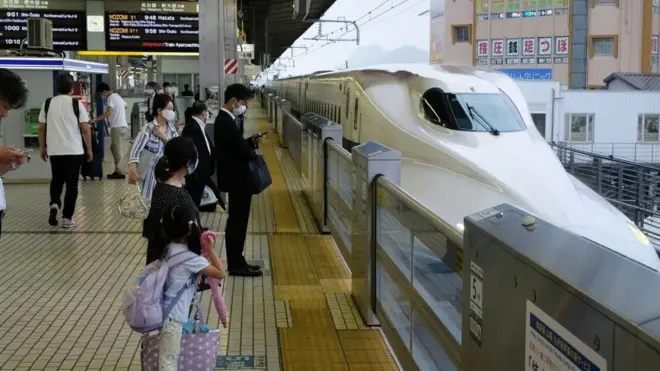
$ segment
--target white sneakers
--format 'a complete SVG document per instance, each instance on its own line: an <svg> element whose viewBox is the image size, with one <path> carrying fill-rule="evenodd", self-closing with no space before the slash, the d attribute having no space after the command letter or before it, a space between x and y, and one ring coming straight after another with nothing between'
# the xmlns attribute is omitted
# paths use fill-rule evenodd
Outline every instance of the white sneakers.
<svg viewBox="0 0 660 371"><path fill-rule="evenodd" d="M55 204L50 207L48 223L52 226L57 226L58 224L58 219L59 207ZM75 226L75 222L71 219L63 218L62 221L62 228L67 229L71 228Z"/></svg>

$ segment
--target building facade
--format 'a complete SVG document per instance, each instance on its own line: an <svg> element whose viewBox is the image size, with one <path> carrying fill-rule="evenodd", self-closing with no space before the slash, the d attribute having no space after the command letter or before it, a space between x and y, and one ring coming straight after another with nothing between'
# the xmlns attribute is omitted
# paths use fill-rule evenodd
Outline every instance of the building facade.
<svg viewBox="0 0 660 371"><path fill-rule="evenodd" d="M443 34L443 57L445 62L488 66L503 70L513 77L522 80L556 80L575 89L603 87L605 78L614 72L660 72L658 61L658 36L660 32L660 0L445 0Z"/></svg>

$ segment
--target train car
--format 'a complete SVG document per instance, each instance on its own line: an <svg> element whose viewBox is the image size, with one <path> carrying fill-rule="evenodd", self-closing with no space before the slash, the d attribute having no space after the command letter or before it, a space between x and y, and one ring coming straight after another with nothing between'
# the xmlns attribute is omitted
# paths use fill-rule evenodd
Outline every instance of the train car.
<svg viewBox="0 0 660 371"><path fill-rule="evenodd" d="M463 231L463 217L502 203L510 203L656 270L660 267L660 259L648 239L629 219L603 198L566 172L555 154L535 127L525 100L517 84L503 73L466 66L425 65L408 64L375 66L368 68L318 73L272 81L266 87L267 91L291 101L295 113L315 112L343 126L343 147L349 151L354 145L368 141L375 141L402 152L402 187L459 231Z"/></svg>

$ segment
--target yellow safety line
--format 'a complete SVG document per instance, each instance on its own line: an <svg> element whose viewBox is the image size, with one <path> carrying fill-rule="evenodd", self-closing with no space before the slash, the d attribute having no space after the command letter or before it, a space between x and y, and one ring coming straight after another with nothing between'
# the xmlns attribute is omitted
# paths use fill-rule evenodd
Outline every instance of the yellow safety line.
<svg viewBox="0 0 660 371"><path fill-rule="evenodd" d="M262 143L261 147L265 161L268 165L272 179L272 184L269 188L273 207L275 228L277 232L301 232L301 228L285 181L283 172L273 146L276 141L273 133L269 133ZM259 119L259 128L262 132L266 131L266 124L263 119Z"/></svg>

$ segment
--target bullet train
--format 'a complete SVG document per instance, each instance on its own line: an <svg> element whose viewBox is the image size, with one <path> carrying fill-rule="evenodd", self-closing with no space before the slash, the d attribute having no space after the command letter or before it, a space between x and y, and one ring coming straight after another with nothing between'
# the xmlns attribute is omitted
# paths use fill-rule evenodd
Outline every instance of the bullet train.
<svg viewBox="0 0 660 371"><path fill-rule="evenodd" d="M292 109L298 113L315 112L343 126L343 145L348 151L354 145L372 140L402 152L402 187L462 234L464 217L502 203L509 203L628 257L657 271L660 267L660 259L647 238L627 217L584 184L566 172L552 149L536 129L523 96L515 81L502 73L467 66L427 65L406 64L377 66L359 69L317 73L271 81L266 87L266 92L273 93L292 102Z"/></svg>

